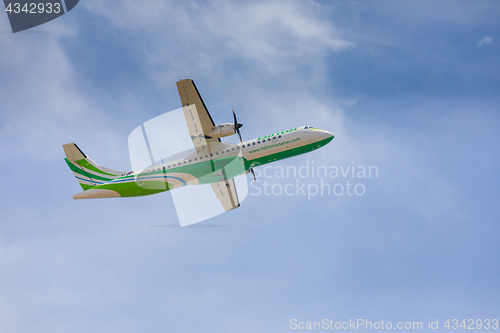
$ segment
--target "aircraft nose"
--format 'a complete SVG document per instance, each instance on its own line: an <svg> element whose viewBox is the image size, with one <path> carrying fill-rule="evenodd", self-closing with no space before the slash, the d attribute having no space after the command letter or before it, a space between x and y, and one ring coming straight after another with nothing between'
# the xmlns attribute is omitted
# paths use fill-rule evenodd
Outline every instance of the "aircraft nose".
<svg viewBox="0 0 500 333"><path fill-rule="evenodd" d="M324 133L326 137L327 143L331 142L334 138L334 134L330 132L326 131L324 131Z"/></svg>

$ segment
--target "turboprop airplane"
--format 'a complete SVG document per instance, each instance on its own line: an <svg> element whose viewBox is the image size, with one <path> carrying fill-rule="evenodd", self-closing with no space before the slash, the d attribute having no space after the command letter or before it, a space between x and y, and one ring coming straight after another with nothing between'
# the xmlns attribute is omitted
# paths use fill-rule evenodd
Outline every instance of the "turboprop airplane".
<svg viewBox="0 0 500 333"><path fill-rule="evenodd" d="M144 170L132 171L117 171L98 165L73 143L63 145L66 156L65 160L83 189L80 193L73 195L73 199L111 198L144 196L167 191L189 185L210 184L215 194L226 211L240 207L234 180L236 176L251 172L255 181L254 167L313 151L329 143L334 137L333 133L310 126L301 126L243 142L241 138L240 128L244 125L239 123L233 110L233 123L215 125L193 81L189 79L177 81L177 85L188 130L195 150L180 157L176 155L169 160L152 164ZM221 138L238 133L240 144L222 142Z"/></svg>

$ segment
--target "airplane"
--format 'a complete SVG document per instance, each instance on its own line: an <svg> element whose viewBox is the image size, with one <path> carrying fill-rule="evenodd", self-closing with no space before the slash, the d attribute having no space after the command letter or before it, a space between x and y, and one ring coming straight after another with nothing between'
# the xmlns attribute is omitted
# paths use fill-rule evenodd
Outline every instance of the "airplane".
<svg viewBox="0 0 500 333"><path fill-rule="evenodd" d="M152 163L147 169L135 171L117 171L98 165L74 143L62 145L66 155L65 161L82 187L83 191L73 195L73 199L112 198L145 196L167 191L189 185L210 184L215 194L226 211L240 207L234 179L238 175L251 173L256 182L254 169L252 168L310 152L324 146L333 140L334 134L311 126L301 126L243 142L241 136L240 129L243 125L239 123L233 109L233 122L216 125L204 103L192 79L184 79L177 82L178 89L186 122L194 147L190 154L186 153L179 158L177 153L173 159ZM222 142L220 138L238 134L240 140L239 144Z"/></svg>

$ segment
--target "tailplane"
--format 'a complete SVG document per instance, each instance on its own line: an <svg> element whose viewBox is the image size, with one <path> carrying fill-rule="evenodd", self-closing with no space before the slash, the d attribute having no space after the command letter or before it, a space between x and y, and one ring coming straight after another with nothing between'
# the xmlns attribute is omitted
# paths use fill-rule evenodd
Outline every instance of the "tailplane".
<svg viewBox="0 0 500 333"><path fill-rule="evenodd" d="M64 144L63 146L66 156L65 160L71 170L84 191L118 178L130 172L115 171L96 164L93 160L83 153L77 145L73 143Z"/></svg>

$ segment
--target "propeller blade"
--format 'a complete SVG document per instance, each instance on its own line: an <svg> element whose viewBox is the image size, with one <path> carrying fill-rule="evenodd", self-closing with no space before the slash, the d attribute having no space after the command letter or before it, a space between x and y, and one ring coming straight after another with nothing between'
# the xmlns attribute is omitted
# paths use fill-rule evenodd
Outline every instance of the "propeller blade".
<svg viewBox="0 0 500 333"><path fill-rule="evenodd" d="M253 178L256 184L256 178L255 173L252 167L250 170L252 172L253 176Z"/></svg>
<svg viewBox="0 0 500 333"><path fill-rule="evenodd" d="M240 128L244 125L239 123L237 121L236 113L235 115L234 109L232 110L233 114L235 128Z"/></svg>
<svg viewBox="0 0 500 333"><path fill-rule="evenodd" d="M238 127L236 127L236 130L238 134L240 141L240 143L242 143L242 139L240 131Z"/></svg>
<svg viewBox="0 0 500 333"><path fill-rule="evenodd" d="M235 129L238 134L240 141L240 143L242 143L242 139L241 134L239 128L240 128L244 125L238 123L236 115L233 108L232 112L233 112L234 123L234 127Z"/></svg>

